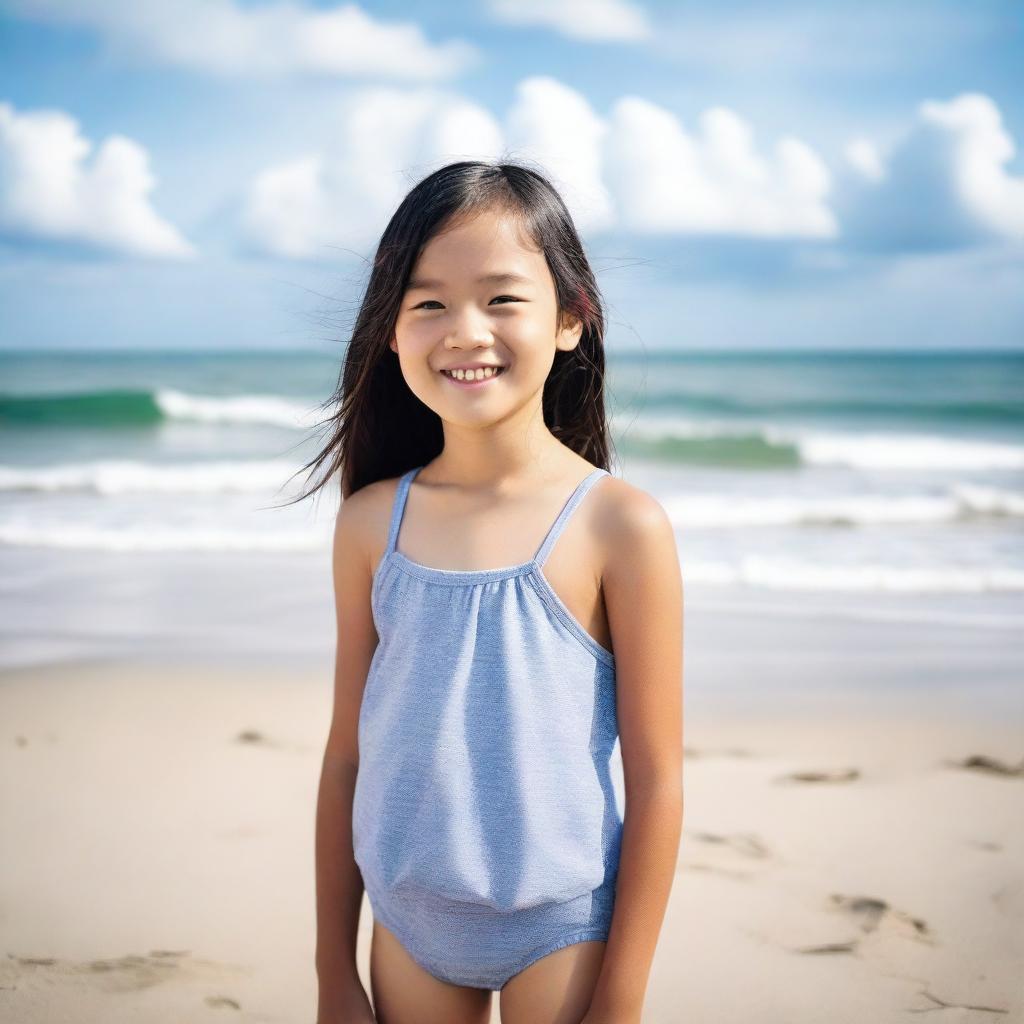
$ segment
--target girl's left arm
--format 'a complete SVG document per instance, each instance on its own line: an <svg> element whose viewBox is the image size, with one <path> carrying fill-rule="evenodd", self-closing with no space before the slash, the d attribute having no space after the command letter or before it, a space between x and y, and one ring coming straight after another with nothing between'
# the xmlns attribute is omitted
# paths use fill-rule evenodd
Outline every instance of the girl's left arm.
<svg viewBox="0 0 1024 1024"><path fill-rule="evenodd" d="M609 504L608 549L603 584L616 667L617 709L625 788L625 810L614 912L599 976L584 1024L639 1024L651 965L676 869L683 817L683 702L682 669L683 598L681 572L673 528L660 502L645 492L626 484Z"/></svg>

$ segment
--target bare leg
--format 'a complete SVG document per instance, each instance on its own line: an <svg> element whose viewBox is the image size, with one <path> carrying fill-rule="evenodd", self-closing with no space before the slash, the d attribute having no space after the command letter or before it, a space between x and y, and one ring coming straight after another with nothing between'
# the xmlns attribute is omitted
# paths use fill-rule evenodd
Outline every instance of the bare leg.
<svg viewBox="0 0 1024 1024"><path fill-rule="evenodd" d="M500 992L499 1001L502 1024L579 1024L588 1009L602 964L606 942L592 940L578 943L556 950L534 962L507 982Z"/></svg>
<svg viewBox="0 0 1024 1024"><path fill-rule="evenodd" d="M449 984L433 976L413 959L390 930L374 919L370 958L370 977L376 1024L488 1024L491 1008L491 991Z"/></svg>

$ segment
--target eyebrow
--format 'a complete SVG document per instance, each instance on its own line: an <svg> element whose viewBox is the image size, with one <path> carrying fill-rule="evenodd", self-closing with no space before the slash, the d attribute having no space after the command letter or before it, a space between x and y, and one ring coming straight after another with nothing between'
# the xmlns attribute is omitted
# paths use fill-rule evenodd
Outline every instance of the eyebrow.
<svg viewBox="0 0 1024 1024"><path fill-rule="evenodd" d="M529 278L514 272L498 272L479 276L476 283L510 284L518 284L529 285L533 283ZM443 282L433 279L417 278L410 280L407 286L407 291L439 288L443 287Z"/></svg>

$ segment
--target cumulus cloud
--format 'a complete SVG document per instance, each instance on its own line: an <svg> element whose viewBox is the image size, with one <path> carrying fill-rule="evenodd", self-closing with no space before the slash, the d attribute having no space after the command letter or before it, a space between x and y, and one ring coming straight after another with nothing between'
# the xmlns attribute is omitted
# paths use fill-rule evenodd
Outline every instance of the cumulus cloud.
<svg viewBox="0 0 1024 1024"><path fill-rule="evenodd" d="M793 137L780 140L769 157L759 152L748 124L731 111L716 107L702 115L699 134L689 135L673 112L636 98L620 99L607 119L596 113L582 94L545 75L522 80L502 125L483 108L452 94L388 89L357 93L348 99L331 148L266 169L247 189L243 227L251 246L263 252L286 257L323 259L331 255L328 246L370 244L382 229L383 222L414 180L448 160L470 157L492 159L503 156L536 164L551 176L583 233L620 229L644 233L709 233L764 237L832 237L837 226L824 201L831 180L827 169L811 148Z"/></svg>
<svg viewBox="0 0 1024 1024"><path fill-rule="evenodd" d="M793 137L779 139L770 158L758 152L750 124L724 106L708 109L698 119L699 131L690 134L673 112L637 96L619 99L612 110L606 157L606 176L618 204L620 226L641 233L706 233L766 237L800 237L827 238L836 235L837 224L825 201L832 180L826 165L808 145Z"/></svg>
<svg viewBox="0 0 1024 1024"><path fill-rule="evenodd" d="M637 41L649 39L652 33L651 25L644 10L626 0L490 0L489 11L498 20L511 24L545 26L570 37L588 41Z"/></svg>
<svg viewBox="0 0 1024 1024"><path fill-rule="evenodd" d="M381 22L353 3L320 9L287 0L246 8L234 0L176 0L175 4L154 0L11 0L8 11L28 20L80 26L97 30L113 53L131 61L146 60L224 75L265 75L297 72L360 77L388 76L404 80L431 81L448 78L475 64L479 58L475 47L458 40L435 45L429 42L414 22Z"/></svg>
<svg viewBox="0 0 1024 1024"><path fill-rule="evenodd" d="M287 258L324 259L333 255L332 246L366 246L382 231L383 221L414 182L408 179L409 169L454 159L491 158L501 149L501 128L484 108L458 97L439 92L377 88L349 96L343 101L339 123L332 133L333 144L323 152L311 153L261 172L246 190L241 226L247 245L258 251Z"/></svg>
<svg viewBox="0 0 1024 1024"><path fill-rule="evenodd" d="M505 139L510 157L521 154L529 160L537 161L562 194L579 230L586 232L602 230L614 226L613 201L602 179L602 154L608 131L608 124L595 113L583 95L548 76L535 76L520 82L505 124Z"/></svg>
<svg viewBox="0 0 1024 1024"><path fill-rule="evenodd" d="M147 257L180 258L195 256L195 250L173 225L157 215L147 198L157 182L149 170L148 152L131 138L113 134L102 142L91 161L86 163L94 144L81 135L77 121L61 110L43 110L19 114L10 103L0 102L0 233L17 241L61 243Z"/></svg>
<svg viewBox="0 0 1024 1024"><path fill-rule="evenodd" d="M927 100L918 107L916 124L878 162L878 173L874 173L859 160L851 160L852 172L843 179L836 203L848 241L867 248L920 250L952 248L994 240L1024 240L1024 176L1012 176L1005 167L1015 154L1014 142L1006 131L997 105L986 94L964 93L947 102Z"/></svg>

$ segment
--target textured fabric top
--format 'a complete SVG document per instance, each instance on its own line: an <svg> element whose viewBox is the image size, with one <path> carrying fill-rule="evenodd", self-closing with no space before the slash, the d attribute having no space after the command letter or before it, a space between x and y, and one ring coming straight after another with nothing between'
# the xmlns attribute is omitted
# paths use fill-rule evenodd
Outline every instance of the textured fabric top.
<svg viewBox="0 0 1024 1024"><path fill-rule="evenodd" d="M621 781L613 654L588 634L546 580L541 569L573 510L607 470L596 468L575 488L531 561L504 568L466 571L432 568L410 560L396 548L409 488L421 465L401 476L396 492L387 545L372 582L371 605L379 640L366 681L358 723L359 765L353 803L353 852L368 889L465 912L511 911L572 899L614 878L617 872L623 818L614 789Z"/></svg>

